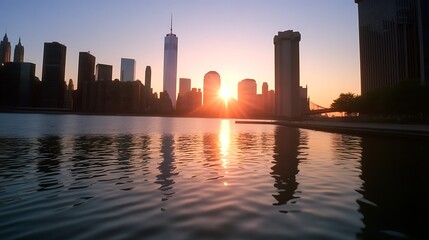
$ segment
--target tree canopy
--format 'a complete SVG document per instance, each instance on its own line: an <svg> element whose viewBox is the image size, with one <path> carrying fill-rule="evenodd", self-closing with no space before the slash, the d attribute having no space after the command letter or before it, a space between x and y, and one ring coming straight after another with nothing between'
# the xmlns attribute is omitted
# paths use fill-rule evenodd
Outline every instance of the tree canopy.
<svg viewBox="0 0 429 240"><path fill-rule="evenodd" d="M393 87L377 89L373 91L364 94L360 96L353 93L341 93L338 98L333 101L331 107L341 112L345 112L349 115L352 113L356 113L376 115L389 115L412 116L429 116L429 86L423 85L418 82L412 81L404 81Z"/></svg>

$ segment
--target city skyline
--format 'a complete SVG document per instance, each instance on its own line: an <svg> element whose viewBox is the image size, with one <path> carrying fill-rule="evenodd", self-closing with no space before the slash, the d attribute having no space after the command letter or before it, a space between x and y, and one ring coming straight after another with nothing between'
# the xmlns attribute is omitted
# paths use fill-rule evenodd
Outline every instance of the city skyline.
<svg viewBox="0 0 429 240"><path fill-rule="evenodd" d="M274 47L271 39L277 32L292 29L300 31L304 39L301 43L301 85L308 85L309 97L318 104L327 106L342 92L351 92L360 93L359 58L357 16L357 7L354 1L302 1L298 3L293 1L219 1L213 2L188 1L184 3L169 1L159 1L155 3L144 1L131 1L126 4L108 1L101 5L95 1L60 3L47 1L20 3L6 0L2 6L5 13L4 26L0 26L8 35L11 45L16 46L19 38L26 51L24 61L36 63L36 76L41 77L41 66L43 54L43 43L57 41L67 46L68 50L66 65L66 80L72 78L76 87L78 56L80 51L89 51L97 57L97 63L113 65L113 78L120 78L120 58L127 57L136 59L136 78L143 82L145 67L149 65L152 69L152 85L154 93L162 91L163 65L163 39L170 26L170 15L174 15L175 32L182 38L179 49L177 78L192 78L192 87L203 89L203 75L211 70L216 71L222 76L222 86L231 88L233 97L237 99L237 85L239 81L248 78L256 79L259 94L263 82L267 82L271 89L274 85ZM125 18L107 17L101 13L127 14Z"/></svg>

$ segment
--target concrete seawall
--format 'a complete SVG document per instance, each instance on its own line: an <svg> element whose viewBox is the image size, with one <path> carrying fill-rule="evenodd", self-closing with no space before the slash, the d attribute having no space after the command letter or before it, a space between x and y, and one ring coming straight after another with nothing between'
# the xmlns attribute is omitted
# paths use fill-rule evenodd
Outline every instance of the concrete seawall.
<svg viewBox="0 0 429 240"><path fill-rule="evenodd" d="M294 127L308 129L323 131L344 133L357 134L371 134L386 135L405 136L409 136L429 138L429 125L419 125L397 124L362 123L336 122L308 121L286 121L274 120L270 121L244 120L238 120L234 123L241 124L269 124Z"/></svg>

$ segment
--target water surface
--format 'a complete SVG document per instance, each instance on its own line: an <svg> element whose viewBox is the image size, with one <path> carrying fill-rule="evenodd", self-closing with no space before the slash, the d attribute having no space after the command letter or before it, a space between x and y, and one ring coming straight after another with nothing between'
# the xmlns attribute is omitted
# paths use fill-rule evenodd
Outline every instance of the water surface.
<svg viewBox="0 0 429 240"><path fill-rule="evenodd" d="M143 238L158 239L335 239L424 238L429 214L428 143L422 139L388 138L337 134L269 125L236 125L233 120L186 118L21 114L0 114L0 239L139 239Z"/></svg>

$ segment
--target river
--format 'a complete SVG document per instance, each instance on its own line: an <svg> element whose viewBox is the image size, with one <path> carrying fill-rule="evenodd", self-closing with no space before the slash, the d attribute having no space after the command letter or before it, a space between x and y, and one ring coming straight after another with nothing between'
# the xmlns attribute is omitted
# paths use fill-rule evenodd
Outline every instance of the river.
<svg viewBox="0 0 429 240"><path fill-rule="evenodd" d="M240 125L229 119L175 118L124 116L107 116L0 113L0 239L381 239L422 238L427 235L429 211L429 144L427 139L421 139L339 134L272 125Z"/></svg>

